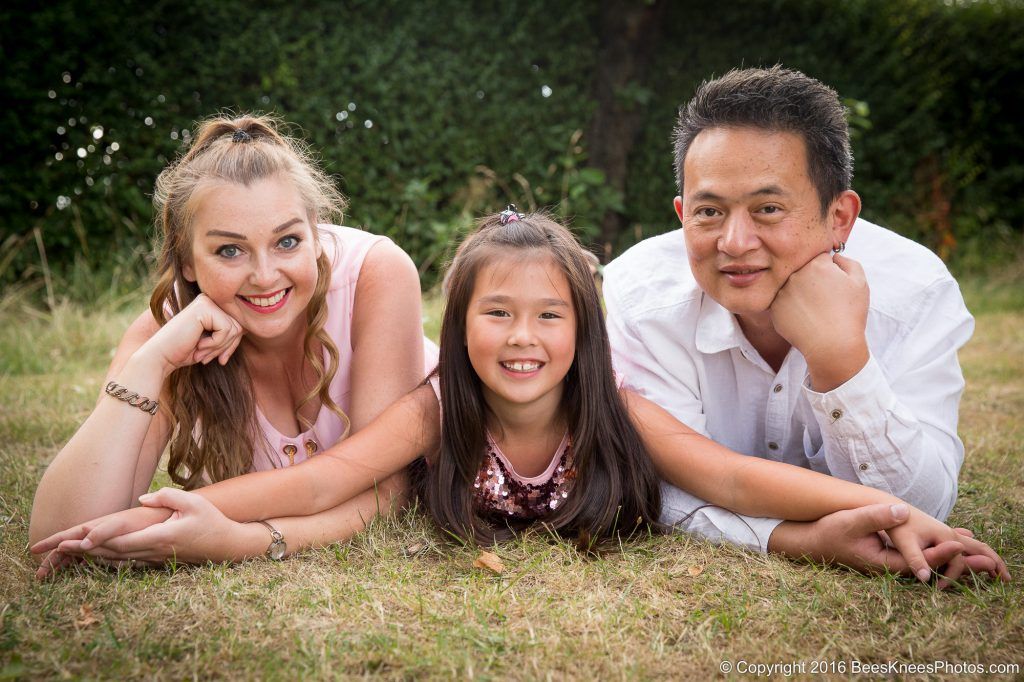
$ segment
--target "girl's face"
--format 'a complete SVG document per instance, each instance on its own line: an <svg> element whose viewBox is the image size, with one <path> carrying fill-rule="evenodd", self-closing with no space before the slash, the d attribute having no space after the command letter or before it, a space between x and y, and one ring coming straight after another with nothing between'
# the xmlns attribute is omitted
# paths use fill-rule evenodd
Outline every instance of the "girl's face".
<svg viewBox="0 0 1024 682"><path fill-rule="evenodd" d="M510 409L536 408L538 415L555 413L560 407L565 377L574 359L576 340L576 320L569 283L561 269L549 255L539 252L536 256L521 258L497 258L479 270L467 312L466 329L466 345L471 364L482 382L485 397L492 410L499 414Z"/></svg>
<svg viewBox="0 0 1024 682"><path fill-rule="evenodd" d="M314 291L318 277L316 260L321 251L314 227L298 193L290 182L276 178L266 178L248 186L226 182L202 188L192 226L191 263L183 267L183 274L224 311L239 322L250 339L277 340L296 333L302 339L305 323L305 311Z"/></svg>

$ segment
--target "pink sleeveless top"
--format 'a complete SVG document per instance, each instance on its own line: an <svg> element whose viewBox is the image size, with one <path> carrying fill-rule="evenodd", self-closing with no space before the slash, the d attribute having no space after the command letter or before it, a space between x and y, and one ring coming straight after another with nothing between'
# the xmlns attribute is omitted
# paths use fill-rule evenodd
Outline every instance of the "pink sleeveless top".
<svg viewBox="0 0 1024 682"><path fill-rule="evenodd" d="M485 458L473 484L473 505L479 514L524 520L542 519L563 504L571 492L576 475L573 459L571 436L566 432L544 472L534 477L520 476L488 432ZM439 377L435 375L430 377L429 381L440 403Z"/></svg>
<svg viewBox="0 0 1024 682"><path fill-rule="evenodd" d="M352 350L352 321L357 280L367 253L374 246L388 238L348 227L323 224L319 226L321 243L332 265L331 283L326 299L328 314L325 329L337 347L339 354L339 367L329 387L330 396L347 415L350 407ZM257 471L284 467L299 463L336 443L343 436L345 424L335 413L326 407L321 407L317 420L310 429L293 437L283 435L269 422L257 405L256 412L257 421L267 443L257 443L252 470ZM438 347L425 337L424 342L424 376L437 365Z"/></svg>

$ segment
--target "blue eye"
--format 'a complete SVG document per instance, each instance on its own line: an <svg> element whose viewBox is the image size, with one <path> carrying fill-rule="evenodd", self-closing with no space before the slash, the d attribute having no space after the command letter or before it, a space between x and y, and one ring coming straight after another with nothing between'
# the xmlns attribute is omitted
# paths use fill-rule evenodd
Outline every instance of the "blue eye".
<svg viewBox="0 0 1024 682"><path fill-rule="evenodd" d="M224 258L232 259L238 256L240 252L238 245L228 244L217 249L216 254Z"/></svg>
<svg viewBox="0 0 1024 682"><path fill-rule="evenodd" d="M301 241L297 236L293 235L289 235L282 238L278 243L280 247L286 250L291 250L297 247Z"/></svg>

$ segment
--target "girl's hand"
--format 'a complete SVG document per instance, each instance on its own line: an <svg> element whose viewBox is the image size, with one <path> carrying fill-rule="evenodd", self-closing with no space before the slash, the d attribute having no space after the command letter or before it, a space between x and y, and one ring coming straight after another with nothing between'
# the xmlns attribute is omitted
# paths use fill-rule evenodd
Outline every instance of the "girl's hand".
<svg viewBox="0 0 1024 682"><path fill-rule="evenodd" d="M215 359L222 365L226 363L241 341L243 330L239 323L220 308L205 294L200 294L187 306L161 327L137 352L151 355L164 369L165 375L181 367L199 363L205 364Z"/></svg>
<svg viewBox="0 0 1024 682"><path fill-rule="evenodd" d="M887 534L893 546L897 548L907 561L916 576L926 582L932 574L921 551L925 548L952 541L960 543L964 549L962 555L954 557L946 566L937 585L940 589L946 587L968 570L987 572L991 577L1009 581L1010 575L1003 559L986 544L975 539L970 535L955 530L919 510L911 508L910 518L903 524L887 530Z"/></svg>
<svg viewBox="0 0 1024 682"><path fill-rule="evenodd" d="M269 542L269 535L262 526L251 527L247 524L239 524L227 518L211 503L197 494L172 488L165 488L142 498L146 505L161 505L140 508L141 510L162 512L167 520L134 532L122 532L127 526L122 519L114 519L96 528L82 540L67 540L58 545L58 550L67 554L84 554L110 561L137 561L156 565L171 560L187 563L216 562L230 561L260 554Z"/></svg>

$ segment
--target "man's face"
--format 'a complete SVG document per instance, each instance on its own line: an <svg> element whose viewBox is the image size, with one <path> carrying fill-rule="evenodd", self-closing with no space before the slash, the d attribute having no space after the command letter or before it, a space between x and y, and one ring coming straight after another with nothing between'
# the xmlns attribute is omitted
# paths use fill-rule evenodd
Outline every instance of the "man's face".
<svg viewBox="0 0 1024 682"><path fill-rule="evenodd" d="M690 146L684 164L683 196L674 202L683 226L691 268L700 287L743 322L767 319L767 311L789 276L816 256L829 250L841 238L834 233L831 209L823 218L817 193L809 177L805 142L795 134L746 128L712 128L699 133Z"/></svg>

